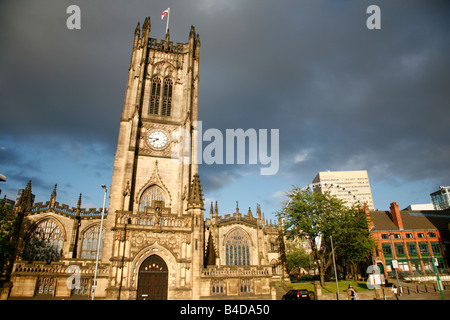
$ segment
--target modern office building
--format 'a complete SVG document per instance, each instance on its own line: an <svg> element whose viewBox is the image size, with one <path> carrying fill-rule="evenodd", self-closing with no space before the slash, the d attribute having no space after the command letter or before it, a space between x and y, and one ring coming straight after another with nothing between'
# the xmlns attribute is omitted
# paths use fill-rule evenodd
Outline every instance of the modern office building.
<svg viewBox="0 0 450 320"><path fill-rule="evenodd" d="M445 187L440 185L439 190L438 190L430 194L432 201L435 210L442 210L449 209L450 207L450 188L449 186Z"/></svg>
<svg viewBox="0 0 450 320"><path fill-rule="evenodd" d="M367 203L369 210L374 210L373 200L367 170L361 170L357 171L331 171L319 172L312 182L318 186L314 189L322 192L326 191L330 191L332 195L335 195L339 198L345 201L350 205L354 204L357 200L361 203Z"/></svg>

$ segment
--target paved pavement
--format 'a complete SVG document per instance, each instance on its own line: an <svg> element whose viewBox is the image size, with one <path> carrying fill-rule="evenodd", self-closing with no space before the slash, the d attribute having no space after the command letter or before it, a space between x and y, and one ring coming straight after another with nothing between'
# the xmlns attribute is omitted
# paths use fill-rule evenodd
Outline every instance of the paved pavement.
<svg viewBox="0 0 450 320"><path fill-rule="evenodd" d="M403 294L397 298L400 300L442 300L442 296L436 284L424 283L417 283L405 282L400 280L400 284L403 288ZM443 290L444 300L450 300L450 290ZM395 295L394 297L390 297L386 300L396 300ZM390 282L397 284L397 281L390 279Z"/></svg>

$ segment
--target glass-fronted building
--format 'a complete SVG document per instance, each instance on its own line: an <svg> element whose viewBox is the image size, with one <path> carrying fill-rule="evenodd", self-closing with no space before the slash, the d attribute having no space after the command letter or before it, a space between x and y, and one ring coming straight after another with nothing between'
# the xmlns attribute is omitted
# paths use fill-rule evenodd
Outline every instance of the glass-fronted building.
<svg viewBox="0 0 450 320"><path fill-rule="evenodd" d="M445 187L441 186L438 190L430 194L435 211L436 210L442 210L449 209L450 207L450 187Z"/></svg>

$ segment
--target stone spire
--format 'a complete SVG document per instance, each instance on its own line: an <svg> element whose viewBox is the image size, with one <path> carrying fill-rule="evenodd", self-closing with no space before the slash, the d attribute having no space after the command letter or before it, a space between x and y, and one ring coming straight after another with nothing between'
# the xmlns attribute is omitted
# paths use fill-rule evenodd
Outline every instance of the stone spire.
<svg viewBox="0 0 450 320"><path fill-rule="evenodd" d="M55 184L53 191L50 198L50 207L53 208L54 208L56 200L57 192L56 193L57 188L57 184Z"/></svg>
<svg viewBox="0 0 450 320"><path fill-rule="evenodd" d="M81 206L82 200L81 202L82 197L82 193L80 193L77 205L77 208L80 209L81 207Z"/></svg>
<svg viewBox="0 0 450 320"><path fill-rule="evenodd" d="M188 207L199 207L204 210L203 194L201 185L199 177L200 176L196 173L194 176L190 190L188 201Z"/></svg>
<svg viewBox="0 0 450 320"><path fill-rule="evenodd" d="M195 33L196 35L195 28L192 24L191 26L189 36L191 38L195 38Z"/></svg>
<svg viewBox="0 0 450 320"><path fill-rule="evenodd" d="M57 184L55 184L53 191L51 195L51 200L56 200L57 192L56 193L57 188Z"/></svg>
<svg viewBox="0 0 450 320"><path fill-rule="evenodd" d="M31 180L30 179L20 198L19 199L17 208L23 213L27 211L31 208L32 204L31 184Z"/></svg>
<svg viewBox="0 0 450 320"><path fill-rule="evenodd" d="M210 215L211 219L212 220L214 216L213 205L213 201L211 201Z"/></svg>
<svg viewBox="0 0 450 320"><path fill-rule="evenodd" d="M148 18L145 18L142 29L142 31L146 30L146 31L150 32L151 26L150 21L150 17L146 17Z"/></svg>
<svg viewBox="0 0 450 320"><path fill-rule="evenodd" d="M216 200L215 205L215 211L214 212L216 220L218 217L218 204Z"/></svg>
<svg viewBox="0 0 450 320"><path fill-rule="evenodd" d="M135 36L136 34L139 38L140 34L140 21L139 23L138 21L137 26L135 30Z"/></svg>
<svg viewBox="0 0 450 320"><path fill-rule="evenodd" d="M80 216L81 208L82 199L82 195L80 192L79 198L77 204L76 213L76 217L79 217Z"/></svg>

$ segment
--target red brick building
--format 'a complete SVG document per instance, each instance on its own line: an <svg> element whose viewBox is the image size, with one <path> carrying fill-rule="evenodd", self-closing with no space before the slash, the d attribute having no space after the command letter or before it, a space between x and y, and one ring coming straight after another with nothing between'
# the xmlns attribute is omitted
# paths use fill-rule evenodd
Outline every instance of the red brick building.
<svg viewBox="0 0 450 320"><path fill-rule="evenodd" d="M376 242L376 248L373 253L373 262L380 267L380 272L386 276L395 276L395 271L392 267L392 260L398 260L398 272L399 276L410 276L431 275L435 274L433 265L430 261L431 257L437 259L438 264L437 269L440 274L449 274L450 238L450 210L428 210L412 211L400 210L396 202L392 202L390 207L390 211L367 211L370 217L369 228L373 238Z"/></svg>

